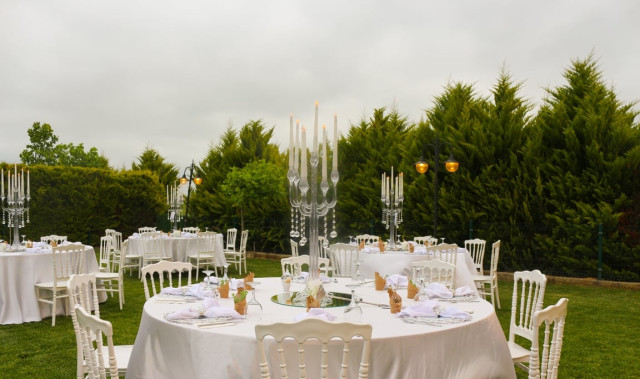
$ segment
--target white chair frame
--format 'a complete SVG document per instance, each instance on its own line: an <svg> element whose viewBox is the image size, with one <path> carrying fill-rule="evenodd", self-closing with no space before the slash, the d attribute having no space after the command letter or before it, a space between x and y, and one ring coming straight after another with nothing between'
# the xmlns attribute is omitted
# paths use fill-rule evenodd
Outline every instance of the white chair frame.
<svg viewBox="0 0 640 379"><path fill-rule="evenodd" d="M441 283L451 290L455 290L454 281L455 283L455 266L451 263L436 259L430 260L429 259L412 262L412 281L415 283L419 283L423 282L427 284L435 282Z"/></svg>
<svg viewBox="0 0 640 379"><path fill-rule="evenodd" d="M113 329L111 323L89 313L81 305L76 305L74 310L79 327L79 339L82 344L82 353L87 370L87 378L94 379L102 379L107 377L116 378L126 375L126 370L133 346L114 346L113 341ZM107 343L105 346L102 335L106 336ZM105 361L109 363L105 367Z"/></svg>
<svg viewBox="0 0 640 379"><path fill-rule="evenodd" d="M227 249L224 250L224 254L226 259L227 259L227 263L234 264L240 275L242 275L244 265L244 272L247 273L246 260L246 248L248 237L249 230L243 230L241 233L241 239L239 249L238 251ZM235 246L235 233L233 237ZM226 240L229 241L229 233Z"/></svg>
<svg viewBox="0 0 640 379"><path fill-rule="evenodd" d="M430 246L430 240L431 236L418 236L413 238L413 241L417 244L426 246Z"/></svg>
<svg viewBox="0 0 640 379"><path fill-rule="evenodd" d="M356 324L345 322L334 323L315 318L308 318L296 323L278 323L255 326L255 332L259 347L260 365L260 371L262 379L271 378L267 356L267 345L272 345L275 339L279 361L279 378L289 378L284 352L287 347L296 349L298 357L298 374L290 376L304 378L308 369L305 359L305 342L310 341L310 344L321 343L321 364L319 368L321 378L328 378L329 372L329 367L339 367L339 378L347 378L350 359L350 343L355 340L362 340L363 346L359 361L358 378L363 379L368 378L370 347L372 326L367 324ZM343 340L341 360L329 361L329 344L338 339ZM266 339L267 335L274 339Z"/></svg>
<svg viewBox="0 0 640 379"><path fill-rule="evenodd" d="M156 227L139 227L138 229L138 233L142 234L143 233L156 232Z"/></svg>
<svg viewBox="0 0 640 379"><path fill-rule="evenodd" d="M127 267L125 263L126 257L126 242L123 246L123 251L117 256L118 260L117 264L113 261L109 272L99 272L95 273L96 279L103 285L98 288L98 292L104 292L113 296L114 292L118 294L119 306L121 311L125 302L124 293L124 286L123 273L125 268Z"/></svg>
<svg viewBox="0 0 640 379"><path fill-rule="evenodd" d="M483 262L485 253L486 241L481 239L472 239L468 240L465 240L464 243L465 248L470 254L474 262L476 270L475 274L483 275L484 273Z"/></svg>
<svg viewBox="0 0 640 379"><path fill-rule="evenodd" d="M188 259L196 269L196 281L198 281L200 268L209 268L213 266L216 277L217 275L216 254L216 240L218 237L217 233L213 232L200 232L199 237L202 238L201 242L201 246L196 254L188 255Z"/></svg>
<svg viewBox="0 0 640 379"><path fill-rule="evenodd" d="M490 295L492 304L495 308L497 302L497 309L501 309L498 286L498 265L501 241L499 240L492 244L491 263L489 273L489 275L472 275L474 281L478 290L479 295L482 295L485 300L487 295Z"/></svg>
<svg viewBox="0 0 640 379"><path fill-rule="evenodd" d="M342 243L337 243L330 246L330 255L333 271L333 275L337 277L354 277L356 272L357 264L359 260L359 251L358 246Z"/></svg>
<svg viewBox="0 0 640 379"><path fill-rule="evenodd" d="M183 227L182 231L186 233L195 233L193 234L200 232L200 228L198 227Z"/></svg>
<svg viewBox="0 0 640 379"><path fill-rule="evenodd" d="M301 256L282 258L281 263L282 274L284 275L287 271L295 277L300 277L301 275L303 264L309 266L309 255L299 255ZM324 258L318 257L318 268L321 274L328 275L328 270L330 262L329 258Z"/></svg>
<svg viewBox="0 0 640 379"><path fill-rule="evenodd" d="M55 326L58 299L64 299L65 303L65 314L69 314L70 310L69 305L69 298L67 289L69 277L73 274L79 274L83 267L85 252L85 247L82 245L68 245L64 246L52 247L52 258L53 282L41 282L35 284L36 294L38 302L50 304L52 308L52 326ZM46 296L42 293L46 293L50 292L50 296Z"/></svg>
<svg viewBox="0 0 640 379"><path fill-rule="evenodd" d="M525 370L528 370L527 366L523 364L529 362L531 351L515 342L516 336L521 337L531 342L533 341L534 330L533 317L534 313L542 309L547 280L545 275L538 270L532 271L520 271L514 273L514 283L509 334L508 345L514 363Z"/></svg>
<svg viewBox="0 0 640 379"><path fill-rule="evenodd" d="M188 277L186 285L191 285L191 271L193 267L191 263L185 262L160 261L160 262L143 267L141 271L142 275L142 279L144 286L144 291L146 300L150 299L149 284L148 286L147 275L151 281L151 285L153 296L160 292L164 286L164 274L167 273L168 281L170 287L173 287L172 273L178 271L178 277L177 281L178 287L182 287L182 276L185 271L188 273ZM155 275L158 274L159 290L156 290Z"/></svg>
<svg viewBox="0 0 640 379"><path fill-rule="evenodd" d="M96 317L100 317L99 306L99 302L97 294L96 278L94 274L75 274L70 277L67 287L69 295L69 302L71 309L75 309L76 305L82 306L89 315L92 311ZM73 326L76 335L77 355L77 379L83 379L88 370L88 368L84 359L82 341L80 333L80 327L77 320L76 312L71 312Z"/></svg>
<svg viewBox="0 0 640 379"><path fill-rule="evenodd" d="M557 303L535 313L533 317L533 323L534 331L529 366L529 379L540 379L542 378L553 379L557 378L559 362L561 355L564 328L567 312L568 302L568 298L561 298ZM541 353L539 343L540 329L544 324L544 339Z"/></svg>

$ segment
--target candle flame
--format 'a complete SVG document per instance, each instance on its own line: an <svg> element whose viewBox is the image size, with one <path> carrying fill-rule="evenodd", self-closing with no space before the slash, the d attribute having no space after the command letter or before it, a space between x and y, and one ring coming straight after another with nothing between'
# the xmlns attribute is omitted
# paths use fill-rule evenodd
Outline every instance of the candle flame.
<svg viewBox="0 0 640 379"><path fill-rule="evenodd" d="M322 126L323 129L326 129L326 125L324 123Z"/></svg>
<svg viewBox="0 0 640 379"><path fill-rule="evenodd" d="M319 102L317 100L315 103L315 106L318 106Z"/></svg>

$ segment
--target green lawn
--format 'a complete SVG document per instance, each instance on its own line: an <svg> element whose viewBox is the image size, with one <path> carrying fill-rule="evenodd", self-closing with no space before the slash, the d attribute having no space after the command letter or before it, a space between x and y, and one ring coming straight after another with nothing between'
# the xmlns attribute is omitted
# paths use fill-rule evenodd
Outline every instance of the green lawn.
<svg viewBox="0 0 640 379"><path fill-rule="evenodd" d="M640 298L640 291L559 285L547 285L544 306L556 303L562 296L570 299L560 368L559 378L634 378L640 376ZM18 325L0 325L0 378L75 378L76 358L75 338L70 317L57 317L55 327L51 327L51 319ZM135 273L133 277L126 276L125 285L126 303L123 310L119 310L117 298L110 298L100 306L101 317L112 322L115 328L115 344L134 344L144 300L143 287ZM279 276L281 272L279 261L248 259L248 268L259 277ZM512 282L500 282L500 297L503 308L497 312L503 328L507 333L510 313ZM235 271L231 270L230 276L234 277ZM527 377L520 372L519 377Z"/></svg>

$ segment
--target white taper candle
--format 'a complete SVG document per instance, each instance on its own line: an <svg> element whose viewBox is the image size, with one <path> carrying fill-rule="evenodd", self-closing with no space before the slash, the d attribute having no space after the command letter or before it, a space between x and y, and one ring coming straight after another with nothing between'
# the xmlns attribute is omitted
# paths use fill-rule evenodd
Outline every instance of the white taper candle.
<svg viewBox="0 0 640 379"><path fill-rule="evenodd" d="M294 152L294 148L293 133L294 133L293 128L293 114L290 114L290 135L289 156L289 169L293 169Z"/></svg>
<svg viewBox="0 0 640 379"><path fill-rule="evenodd" d="M317 152L318 146L318 103L316 100L315 106L314 127L313 141L313 145L312 152Z"/></svg>
<svg viewBox="0 0 640 379"><path fill-rule="evenodd" d="M332 165L333 169L337 171L338 167L338 142L337 121L337 114L334 114L334 123L333 144L333 158Z"/></svg>
<svg viewBox="0 0 640 379"><path fill-rule="evenodd" d="M307 155L306 150L306 129L303 125L301 135L301 180L307 180L307 163L306 159Z"/></svg>
<svg viewBox="0 0 640 379"><path fill-rule="evenodd" d="M323 124L323 132L322 153L322 180L323 182L327 180L327 150L326 146L327 144L326 125Z"/></svg>

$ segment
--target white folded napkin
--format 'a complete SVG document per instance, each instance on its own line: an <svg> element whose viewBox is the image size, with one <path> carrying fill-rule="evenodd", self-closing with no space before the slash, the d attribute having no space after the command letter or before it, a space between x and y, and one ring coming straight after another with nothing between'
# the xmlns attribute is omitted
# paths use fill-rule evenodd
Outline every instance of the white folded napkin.
<svg viewBox="0 0 640 379"><path fill-rule="evenodd" d="M445 286L442 284L437 282L433 282L426 286L425 290L429 298L436 298L449 299L453 297L453 293Z"/></svg>
<svg viewBox="0 0 640 379"><path fill-rule="evenodd" d="M468 286L463 286L456 289L455 292L454 296L458 297L461 296L473 295L477 293Z"/></svg>
<svg viewBox="0 0 640 379"><path fill-rule="evenodd" d="M397 314L397 316L406 317L437 317L446 318L467 319L471 318L469 314L454 307L441 307L440 303L436 300L426 300L428 301L421 302L414 306L407 307L401 312Z"/></svg>
<svg viewBox="0 0 640 379"><path fill-rule="evenodd" d="M421 255L426 255L427 251L425 246L423 245L416 245L414 249L414 254Z"/></svg>
<svg viewBox="0 0 640 379"><path fill-rule="evenodd" d="M165 316L167 320L189 319L203 317L211 318L228 317L232 319L240 319L241 315L233 309L220 306L217 300L213 298L205 298L202 303L202 306L198 307L191 307L183 309L170 313Z"/></svg>
<svg viewBox="0 0 640 379"><path fill-rule="evenodd" d="M441 304L436 300L427 300L423 302L420 302L416 305L407 307L396 315L406 317L436 317L437 313L433 309Z"/></svg>
<svg viewBox="0 0 640 379"><path fill-rule="evenodd" d="M244 280L240 279L233 278L229 280L229 286L230 290L237 290L238 286L238 284L242 284L240 285L244 286Z"/></svg>
<svg viewBox="0 0 640 379"><path fill-rule="evenodd" d="M407 287L408 285L408 280L407 276L402 275L398 274L394 274L389 276L386 278L386 287Z"/></svg>
<svg viewBox="0 0 640 379"><path fill-rule="evenodd" d="M364 251L366 253L380 253L380 249L376 246L366 246L361 250Z"/></svg>
<svg viewBox="0 0 640 379"><path fill-rule="evenodd" d="M161 291L162 294L177 295L183 295L196 297L199 299L203 299L211 297L215 297L212 289L205 289L206 284L200 283L191 286L185 290L184 288L165 287Z"/></svg>
<svg viewBox="0 0 640 379"><path fill-rule="evenodd" d="M294 321L300 321L304 319L312 317L322 319L328 321L334 321L337 317L321 308L312 308L307 312L303 312L294 316Z"/></svg>

